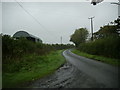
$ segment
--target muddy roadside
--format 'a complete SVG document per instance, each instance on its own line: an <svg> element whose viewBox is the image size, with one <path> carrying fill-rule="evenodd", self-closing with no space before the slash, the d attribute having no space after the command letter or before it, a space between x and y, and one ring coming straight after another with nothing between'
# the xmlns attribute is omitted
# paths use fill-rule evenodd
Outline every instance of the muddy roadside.
<svg viewBox="0 0 120 90"><path fill-rule="evenodd" d="M97 82L96 81L96 80L92 78L80 71L74 66L68 62L67 62L52 74L48 76L41 79L39 79L35 81L31 82L26 85L22 86L24 87L33 88L102 88L106 87L104 85Z"/></svg>

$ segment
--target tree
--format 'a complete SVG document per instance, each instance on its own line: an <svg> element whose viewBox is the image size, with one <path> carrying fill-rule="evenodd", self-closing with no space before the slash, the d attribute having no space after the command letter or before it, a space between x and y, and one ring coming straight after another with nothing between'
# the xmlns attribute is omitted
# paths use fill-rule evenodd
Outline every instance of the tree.
<svg viewBox="0 0 120 90"><path fill-rule="evenodd" d="M118 19L113 22L117 24L117 28L120 28L120 16L117 18Z"/></svg>
<svg viewBox="0 0 120 90"><path fill-rule="evenodd" d="M117 26L113 25L105 25L107 26L100 27L99 31L95 32L94 35L94 39L104 38L110 36L118 36L119 35L117 31Z"/></svg>
<svg viewBox="0 0 120 90"><path fill-rule="evenodd" d="M75 42L75 44L77 48L80 43L84 43L85 42L88 35L88 32L86 28L78 28L80 29L76 29L74 33L74 34L71 35L70 42L71 40L74 44Z"/></svg>

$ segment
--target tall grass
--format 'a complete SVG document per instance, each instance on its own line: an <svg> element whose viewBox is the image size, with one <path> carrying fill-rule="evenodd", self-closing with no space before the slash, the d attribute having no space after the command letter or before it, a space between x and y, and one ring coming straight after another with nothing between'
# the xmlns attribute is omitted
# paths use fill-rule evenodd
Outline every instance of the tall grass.
<svg viewBox="0 0 120 90"><path fill-rule="evenodd" d="M25 38L21 38L17 39L17 40L8 35L3 35L2 38L2 61L3 83L3 87L14 87L18 85L16 84L20 84L24 82L29 81L33 79L40 78L52 72L62 64L63 64L65 60L64 59L61 54L61 51L57 51L57 50L73 47L73 45L68 45L70 44L65 45L61 44L48 44L38 43L30 41Z"/></svg>
<svg viewBox="0 0 120 90"><path fill-rule="evenodd" d="M93 59L94 60L100 61L106 63L116 66L120 66L120 60L116 59L114 59L106 57L95 55L90 54L83 52L82 52L78 50L74 49L73 51L72 49L72 52L78 55L82 56Z"/></svg>
<svg viewBox="0 0 120 90"><path fill-rule="evenodd" d="M25 84L34 80L39 79L46 76L47 75L52 73L63 64L64 64L65 60L61 53L62 53L62 49L61 51L55 51L50 53L46 55L41 56L37 55L25 55L25 56L20 59L22 59L21 61L10 64L4 64L5 73L4 71L3 76L3 88L19 87L28 87L23 84Z"/></svg>
<svg viewBox="0 0 120 90"><path fill-rule="evenodd" d="M13 60L21 60L20 58L25 55L28 54L32 54L43 55L47 54L52 51L64 49L73 47L73 45L67 44L66 45L62 44L50 44L52 45L48 44L38 43L30 41L25 38L20 38L16 40L8 35L3 35L2 38L2 55L3 53L2 59L4 64L8 63L12 63L17 62Z"/></svg>

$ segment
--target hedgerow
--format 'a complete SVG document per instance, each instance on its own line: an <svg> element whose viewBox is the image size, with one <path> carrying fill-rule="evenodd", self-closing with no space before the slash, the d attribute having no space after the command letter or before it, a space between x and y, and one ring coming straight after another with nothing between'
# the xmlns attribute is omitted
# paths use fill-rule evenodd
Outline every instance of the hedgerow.
<svg viewBox="0 0 120 90"><path fill-rule="evenodd" d="M80 44L78 48L78 50L89 53L89 54L98 55L99 55L112 58L120 59L120 37L118 36L110 36L108 37L96 40L91 42L85 43Z"/></svg>

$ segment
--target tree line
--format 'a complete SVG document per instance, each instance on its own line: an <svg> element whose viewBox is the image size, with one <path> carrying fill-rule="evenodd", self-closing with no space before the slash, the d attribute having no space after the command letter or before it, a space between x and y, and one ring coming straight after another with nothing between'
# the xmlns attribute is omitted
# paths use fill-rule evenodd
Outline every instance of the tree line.
<svg viewBox="0 0 120 90"><path fill-rule="evenodd" d="M117 20L113 21L115 22L111 24L113 25L106 25L102 27L100 27L100 28L97 32L93 33L93 40L89 39L88 38L88 34L89 36L88 30L85 28L80 28L75 30L74 34L71 35L70 42L71 40L74 44L75 43L76 46L79 51L85 52L90 54L103 56L113 58L120 59L120 35L118 29L119 29L120 21L118 18Z"/></svg>

